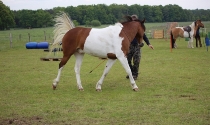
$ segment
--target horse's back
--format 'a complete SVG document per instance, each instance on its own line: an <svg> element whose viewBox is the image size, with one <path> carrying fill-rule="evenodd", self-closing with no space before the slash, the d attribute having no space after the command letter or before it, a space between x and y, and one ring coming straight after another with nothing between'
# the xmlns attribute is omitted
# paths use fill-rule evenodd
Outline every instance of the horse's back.
<svg viewBox="0 0 210 125"><path fill-rule="evenodd" d="M122 46L122 42L123 38L122 39L119 35L122 30L122 26L118 24L113 25L115 26L110 26L100 29L98 29L92 28L84 44L84 52L89 54L95 56L103 58L106 58L108 53L111 53L116 54Z"/></svg>

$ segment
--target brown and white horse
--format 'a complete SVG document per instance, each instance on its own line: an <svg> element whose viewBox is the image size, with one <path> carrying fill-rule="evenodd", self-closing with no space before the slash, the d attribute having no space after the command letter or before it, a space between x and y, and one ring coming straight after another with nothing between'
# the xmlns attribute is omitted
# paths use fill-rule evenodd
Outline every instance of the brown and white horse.
<svg viewBox="0 0 210 125"><path fill-rule="evenodd" d="M58 73L57 77L53 80L53 89L56 89L58 83L61 75L61 72L65 65L72 55L76 57L75 69L77 84L79 90L83 90L83 89L80 77L80 69L82 62L83 57L85 53L94 56L102 58L108 58L104 71L100 79L96 85L96 91L100 91L104 79L108 73L110 69L116 61L117 59L119 60L129 76L132 89L137 92L138 88L132 76L131 70L130 70L126 56L129 50L130 42L136 37L141 44L145 30L144 21L136 20L134 22L130 16L126 16L127 21L120 23L116 23L115 25L111 25L107 27L100 29L93 28L75 27L74 26L70 18L64 13L61 16L57 17L57 21L55 31L56 40L53 45L59 44L61 36L63 36L62 41L63 57L59 65ZM65 32L68 28L70 29L65 33Z"/></svg>
<svg viewBox="0 0 210 125"><path fill-rule="evenodd" d="M171 29L171 48L175 48L177 47L175 42L178 37L187 38L189 38L188 47L190 48L194 48L193 45L193 39L195 36L196 30L197 32L198 27L200 27L204 28L204 24L200 22L202 21L200 20L196 20L198 21L192 22L192 24L186 27L176 27Z"/></svg>

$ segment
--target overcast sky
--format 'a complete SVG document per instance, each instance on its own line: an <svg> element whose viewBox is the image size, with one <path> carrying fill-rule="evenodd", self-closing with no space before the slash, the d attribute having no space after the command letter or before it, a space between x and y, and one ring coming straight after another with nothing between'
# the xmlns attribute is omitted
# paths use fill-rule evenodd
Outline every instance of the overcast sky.
<svg viewBox="0 0 210 125"><path fill-rule="evenodd" d="M109 5L114 3L117 4L125 4L130 5L134 4L145 5L149 5L151 6L156 5L160 5L164 6L170 4L174 4L178 5L184 9L205 9L210 9L210 0L2 0L5 5L10 7L11 10L15 10L28 9L32 10L43 9L52 9L55 7L65 7L70 6L87 5L100 4L104 4Z"/></svg>

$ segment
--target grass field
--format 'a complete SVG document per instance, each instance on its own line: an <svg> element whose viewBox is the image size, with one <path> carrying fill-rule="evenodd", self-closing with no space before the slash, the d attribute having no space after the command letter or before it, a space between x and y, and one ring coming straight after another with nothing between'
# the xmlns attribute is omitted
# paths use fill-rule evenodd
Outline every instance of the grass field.
<svg viewBox="0 0 210 125"><path fill-rule="evenodd" d="M146 46L142 47L142 55L140 67L140 75L136 82L139 88L139 92L133 92L130 85L129 80L125 79L126 74L118 60L114 65L105 79L102 88L102 92L96 92L94 87L102 74L105 64L103 63L91 73L88 73L97 66L103 60L87 55L85 55L81 69L81 78L84 89L83 93L77 90L74 68L75 59L72 57L63 70L57 90L52 90L52 81L56 76L59 62L51 62L40 61L39 58L49 54L40 49L36 50L29 50L25 49L25 41L14 40L12 49L7 42L0 40L0 55L1 59L0 64L0 76L1 80L0 85L0 125L12 124L17 125L71 125L86 125L93 124L108 125L106 124L133 125L209 125L210 119L210 52L207 52L206 47L191 49L187 48L187 42L182 39L177 40L178 48L170 52L169 44L169 40L161 39L149 39L155 48L153 51ZM37 34L34 41L42 41L43 37L39 35L46 31L50 34L52 29L49 28L45 29L41 29L21 30L13 31L16 33L26 33L33 30L32 34ZM8 31L2 31L0 34L8 34ZM50 36L49 41L52 41ZM60 52L59 56L63 55Z"/></svg>

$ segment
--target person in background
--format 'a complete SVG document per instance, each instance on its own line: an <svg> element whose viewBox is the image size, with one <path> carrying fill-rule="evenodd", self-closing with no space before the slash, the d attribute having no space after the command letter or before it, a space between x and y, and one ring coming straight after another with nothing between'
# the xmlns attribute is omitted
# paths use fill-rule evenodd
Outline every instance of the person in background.
<svg viewBox="0 0 210 125"><path fill-rule="evenodd" d="M196 41L196 47L198 47L198 40L199 42L200 47L202 47L201 38L200 39L200 34L199 30L200 30L200 27L198 27L198 29L197 29L195 37Z"/></svg>
<svg viewBox="0 0 210 125"><path fill-rule="evenodd" d="M139 44L137 39L135 38L134 38L130 45L129 51L127 55L127 57L128 63L132 73L134 80L138 80L137 79L139 72L139 68L141 57L141 47L145 46L144 45L143 41L141 44ZM154 48L150 43L146 35L144 33L143 39L146 43L151 49L155 49ZM138 19L137 15L133 15L131 16L133 20L134 20ZM126 78L128 79L129 77L127 74Z"/></svg>

